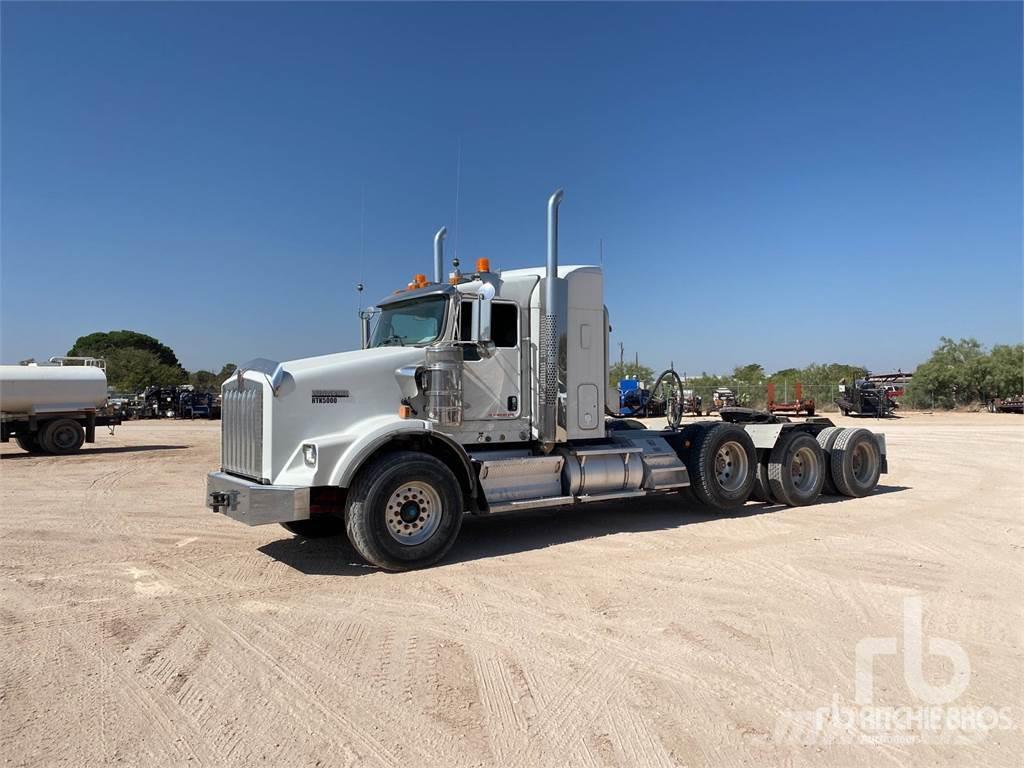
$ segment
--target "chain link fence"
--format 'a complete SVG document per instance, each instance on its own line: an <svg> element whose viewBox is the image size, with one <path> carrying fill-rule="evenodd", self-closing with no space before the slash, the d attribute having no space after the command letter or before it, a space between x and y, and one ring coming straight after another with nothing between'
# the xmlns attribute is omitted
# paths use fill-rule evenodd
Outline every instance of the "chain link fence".
<svg viewBox="0 0 1024 768"><path fill-rule="evenodd" d="M736 397L736 405L758 409L766 409L768 402L768 382L763 382L754 384L738 381L728 381L716 384L708 384L698 381L691 380L683 382L684 390L691 390L702 399L702 408L705 412L713 407L715 390L722 388L730 389ZM835 402L839 395L838 382L834 384L800 384L800 399L814 399L816 412L839 412ZM797 400L797 381L779 380L775 382L775 403L789 403Z"/></svg>

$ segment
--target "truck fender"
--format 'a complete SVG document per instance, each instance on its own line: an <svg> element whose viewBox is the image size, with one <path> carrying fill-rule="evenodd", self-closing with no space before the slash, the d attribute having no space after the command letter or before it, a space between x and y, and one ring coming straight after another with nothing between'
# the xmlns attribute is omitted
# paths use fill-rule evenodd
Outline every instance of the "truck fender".
<svg viewBox="0 0 1024 768"><path fill-rule="evenodd" d="M476 494L476 478L469 455L461 445L449 436L432 429L430 423L420 420L396 418L365 432L355 441L349 445L340 457L330 476L329 484L336 487L348 488L352 483L357 472L367 460L381 449L393 442L398 443L408 440L414 441L418 438L436 441L444 445L461 464L469 492L468 498L474 498Z"/></svg>

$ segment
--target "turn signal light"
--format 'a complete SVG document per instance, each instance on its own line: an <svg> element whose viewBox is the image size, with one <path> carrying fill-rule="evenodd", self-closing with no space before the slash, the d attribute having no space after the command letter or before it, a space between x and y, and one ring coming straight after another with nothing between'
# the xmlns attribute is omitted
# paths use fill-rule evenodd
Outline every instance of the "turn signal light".
<svg viewBox="0 0 1024 768"><path fill-rule="evenodd" d="M427 279L425 274L416 274L414 277L414 281L417 287L424 287L428 284Z"/></svg>
<svg viewBox="0 0 1024 768"><path fill-rule="evenodd" d="M402 405L398 410L398 414L400 418L405 419L411 418L412 414L412 410L411 406L407 405Z"/></svg>
<svg viewBox="0 0 1024 768"><path fill-rule="evenodd" d="M476 264L476 271L479 273L485 273L490 272L490 266L488 258L478 258Z"/></svg>

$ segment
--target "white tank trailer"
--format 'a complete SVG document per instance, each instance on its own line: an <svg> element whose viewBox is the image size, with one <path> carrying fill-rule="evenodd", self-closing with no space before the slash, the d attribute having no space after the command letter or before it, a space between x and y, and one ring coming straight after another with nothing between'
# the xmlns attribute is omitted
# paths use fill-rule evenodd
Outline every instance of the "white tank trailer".
<svg viewBox="0 0 1024 768"><path fill-rule="evenodd" d="M104 368L94 365L58 364L0 365L0 442L8 442L12 436L21 448L31 453L67 454L77 452L85 442L95 442L95 427L119 425L120 419L97 413L107 402L107 381Z"/></svg>
<svg viewBox="0 0 1024 768"><path fill-rule="evenodd" d="M679 423L683 404L676 395L666 398L667 429L648 429L638 422L605 417L618 395L608 395L609 326L601 267L558 264L558 191L549 199L547 265L494 272L484 258L470 274L443 272L443 228L436 234L433 281L422 274L363 314L362 349L281 363L263 359L247 362L223 386L221 470L208 474L207 506L248 526L278 522L302 538L342 533L369 563L393 571L434 564L450 550L466 515L490 516L524 510L614 502L625 514L651 496L678 497L687 488L709 508L726 511L754 500L790 506L814 504L822 493L859 497L872 493L887 465L885 437L863 429L841 429L822 418L799 421L742 408L721 408L721 420ZM523 517L523 525L536 524L537 517Z"/></svg>

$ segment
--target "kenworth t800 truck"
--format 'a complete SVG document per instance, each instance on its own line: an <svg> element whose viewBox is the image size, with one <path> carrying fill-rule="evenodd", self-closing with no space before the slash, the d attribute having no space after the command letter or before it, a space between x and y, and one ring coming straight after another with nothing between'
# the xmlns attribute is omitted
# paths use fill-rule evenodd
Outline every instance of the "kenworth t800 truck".
<svg viewBox="0 0 1024 768"><path fill-rule="evenodd" d="M208 475L207 506L248 525L280 523L297 535L309 537L345 532L356 551L371 564L392 571L431 565L445 555L457 537L464 515L487 515L615 500L624 506L655 494L679 494L689 487L700 502L726 511L754 498L789 505L812 504L822 491L858 497L871 493L886 467L885 437L862 429L839 429L823 418L801 422L738 408L723 408L721 420L679 425L680 404L670 403L666 429L605 417L618 394L608 388L608 312L603 302L603 276L599 266L560 266L558 256L559 189L548 201L548 247L546 267L493 271L482 258L470 274L443 273L443 228L435 238L434 281L421 275L376 306L373 328L364 312L361 350L279 363L260 359L244 365L222 387L222 469Z"/></svg>

